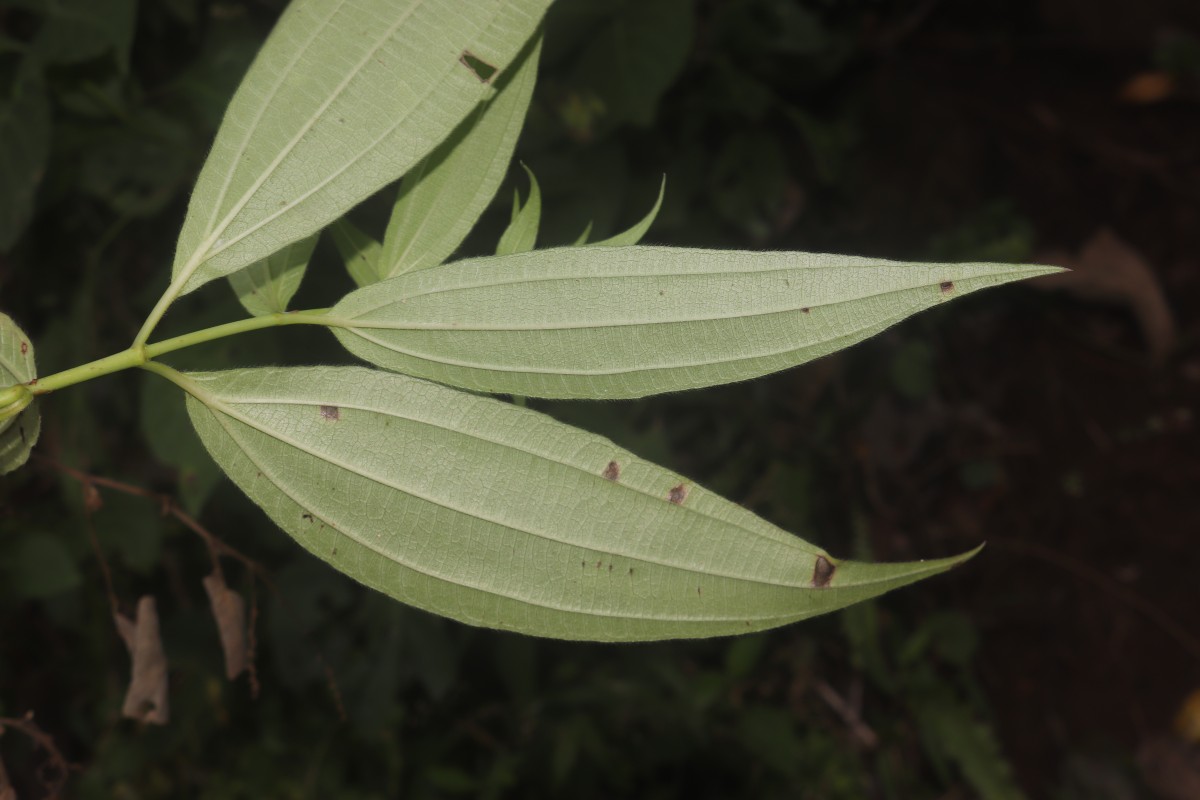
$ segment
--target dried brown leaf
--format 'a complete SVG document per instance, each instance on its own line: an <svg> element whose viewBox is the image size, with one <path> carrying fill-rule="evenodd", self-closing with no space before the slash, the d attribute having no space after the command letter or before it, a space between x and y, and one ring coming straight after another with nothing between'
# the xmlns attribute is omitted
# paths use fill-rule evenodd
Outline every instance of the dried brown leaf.
<svg viewBox="0 0 1200 800"><path fill-rule="evenodd" d="M1151 357L1157 362L1163 361L1174 345L1176 337L1175 320L1155 273L1141 254L1105 227L1093 235L1075 256L1060 252L1045 253L1040 260L1068 268L1072 271L1036 278L1030 283L1040 289L1063 290L1084 300L1126 305L1137 319Z"/></svg>
<svg viewBox="0 0 1200 800"><path fill-rule="evenodd" d="M138 603L135 622L117 613L114 618L118 631L130 652L132 661L132 675L122 708L123 716L154 724L167 724L169 716L167 670L168 666L161 640L155 600L152 596L142 596Z"/></svg>
<svg viewBox="0 0 1200 800"><path fill-rule="evenodd" d="M228 588L222 575L213 572L202 580L209 599L212 612L217 625L225 662L225 672L227 679L233 680L247 668L247 635L245 602L239 593Z"/></svg>

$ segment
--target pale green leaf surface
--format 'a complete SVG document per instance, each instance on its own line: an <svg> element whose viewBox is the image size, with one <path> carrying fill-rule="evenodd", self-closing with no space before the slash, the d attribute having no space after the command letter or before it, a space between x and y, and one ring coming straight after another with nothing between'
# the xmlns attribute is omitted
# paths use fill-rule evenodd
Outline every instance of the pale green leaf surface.
<svg viewBox="0 0 1200 800"><path fill-rule="evenodd" d="M318 233L291 244L264 259L228 276L230 284L242 305L252 316L262 316L277 313L284 313L299 287L316 244Z"/></svg>
<svg viewBox="0 0 1200 800"><path fill-rule="evenodd" d="M589 246L619 247L637 245L652 225L658 214L664 198L666 181L664 176L656 201L651 209L644 218L627 230L601 241L594 242Z"/></svg>
<svg viewBox="0 0 1200 800"><path fill-rule="evenodd" d="M330 312L336 336L356 355L385 368L477 391L557 398L626 398L745 380L800 364L856 343L917 312L975 290L1050 272L1058 268L996 264L910 264L848 256L784 252L748 252L640 246L616 248L565 248L461 261L360 289L344 297Z"/></svg>
<svg viewBox="0 0 1200 800"><path fill-rule="evenodd" d="M12 97L0 103L0 183L0 249L4 252L17 240L27 225L33 213L35 193L43 175L50 142L50 105L41 86L35 83L24 83L19 86Z"/></svg>
<svg viewBox="0 0 1200 800"><path fill-rule="evenodd" d="M0 390L19 384L27 383L37 377L32 340L6 315L0 312ZM0 475L11 472L24 464L37 440L40 433L41 422L36 399L15 416L0 422Z"/></svg>
<svg viewBox="0 0 1200 800"><path fill-rule="evenodd" d="M492 199L504 178L528 108L536 78L542 40L539 36L512 67L508 77L498 81L496 95L470 115L452 135L403 179L383 243L380 271L384 278L440 265L457 249Z"/></svg>
<svg viewBox="0 0 1200 800"><path fill-rule="evenodd" d="M311 551L355 579L406 603L471 624L560 638L614 641L726 635L770 628L839 608L944 570L965 558L887 565L841 562L735 505L592 434L580 431L533 411L404 376L355 367L267 368L181 375L156 364L150 366L188 391L188 409L202 441L222 468L280 526ZM813 587L814 571L821 557L836 565L825 588Z"/></svg>
<svg viewBox="0 0 1200 800"><path fill-rule="evenodd" d="M382 248L380 243L357 227L347 219L343 218L331 224L328 229L334 244L342 258L348 272L357 285L363 286L377 282L382 279L379 273L379 258Z"/></svg>
<svg viewBox="0 0 1200 800"><path fill-rule="evenodd" d="M171 292L188 292L208 281L233 272L319 230L373 192L402 175L441 142L493 90L462 59L468 53L503 71L536 29L550 0L478 0L464 4L415 0L295 0L284 13L233 98L193 193L175 256Z"/></svg>
<svg viewBox="0 0 1200 800"><path fill-rule="evenodd" d="M540 225L541 207L541 198L540 187L532 171L526 165L521 164L530 181L530 194L526 203L521 205L519 195L515 195L512 218L509 225L500 237L496 251L497 255L507 255L531 251L535 245Z"/></svg>

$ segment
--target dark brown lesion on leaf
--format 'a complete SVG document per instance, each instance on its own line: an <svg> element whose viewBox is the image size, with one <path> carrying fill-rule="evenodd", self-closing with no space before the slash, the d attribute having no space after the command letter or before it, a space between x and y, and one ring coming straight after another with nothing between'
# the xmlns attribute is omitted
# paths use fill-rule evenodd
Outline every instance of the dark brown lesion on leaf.
<svg viewBox="0 0 1200 800"><path fill-rule="evenodd" d="M306 512L302 514L302 518L310 523L314 521L314 518L312 514Z"/></svg>
<svg viewBox="0 0 1200 800"><path fill-rule="evenodd" d="M954 291L955 285L953 281L948 280L940 283L940 290L943 294L948 293Z"/></svg>
<svg viewBox="0 0 1200 800"><path fill-rule="evenodd" d="M28 352L28 343L25 341L21 341L20 346L20 351L22 355L26 355Z"/></svg>
<svg viewBox="0 0 1200 800"><path fill-rule="evenodd" d="M488 83L493 78L498 70L495 66L485 61L468 50L464 50L459 59L459 62L469 69L481 83Z"/></svg>
<svg viewBox="0 0 1200 800"><path fill-rule="evenodd" d="M824 588L828 586L835 572L835 566L824 556L818 556L814 568L812 579L812 586L816 588Z"/></svg>
<svg viewBox="0 0 1200 800"><path fill-rule="evenodd" d="M800 310L802 313L807 314L811 313L811 309L808 307L802 307Z"/></svg>
<svg viewBox="0 0 1200 800"><path fill-rule="evenodd" d="M603 472L602 477L611 481L617 481L620 476L620 465L615 461L610 461Z"/></svg>
<svg viewBox="0 0 1200 800"><path fill-rule="evenodd" d="M681 483L669 490L668 497L669 502L676 505L682 505L688 495L689 491L687 486Z"/></svg>
<svg viewBox="0 0 1200 800"><path fill-rule="evenodd" d="M339 407L332 405L321 405L319 407L321 418L332 421L338 421L340 418L340 411Z"/></svg>

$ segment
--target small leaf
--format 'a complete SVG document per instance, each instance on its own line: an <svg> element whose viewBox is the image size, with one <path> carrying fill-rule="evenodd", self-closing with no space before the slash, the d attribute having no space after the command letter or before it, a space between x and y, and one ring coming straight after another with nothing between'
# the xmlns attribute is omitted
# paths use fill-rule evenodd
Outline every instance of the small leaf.
<svg viewBox="0 0 1200 800"><path fill-rule="evenodd" d="M342 218L331 224L328 229L335 246L342 258L347 270L357 285L362 286L378 282L381 278L379 267L381 244L357 227L346 218Z"/></svg>
<svg viewBox="0 0 1200 800"><path fill-rule="evenodd" d="M220 573L213 573L203 578L203 584L210 601L210 608L216 621L224 659L226 678L232 681L247 668L247 635L245 603L241 595L237 592L229 589Z"/></svg>
<svg viewBox="0 0 1200 800"><path fill-rule="evenodd" d="M837 609L950 568L966 557L890 566L840 561L729 502L594 435L569 427L537 412L400 375L354 367L266 368L183 375L153 362L147 367L185 388L193 424L216 461L273 520L308 549L348 575L399 600L467 623L543 636L610 641L715 636L767 629ZM336 420L323 412L337 407Z"/></svg>
<svg viewBox="0 0 1200 800"><path fill-rule="evenodd" d="M577 239L573 242L572 246L582 246L586 244L588 239L591 234L593 226L593 222L589 221Z"/></svg>
<svg viewBox="0 0 1200 800"><path fill-rule="evenodd" d="M664 197L666 180L665 175L660 186L660 192L653 207L642 220L627 230L602 241L595 242L590 246L606 246L610 247L623 246L630 246L638 244L649 229L658 215Z"/></svg>
<svg viewBox="0 0 1200 800"><path fill-rule="evenodd" d="M4 143L0 151L0 186L4 187L0 194L0 251L7 251L16 241L27 225L33 213L35 192L43 176L50 143L50 107L42 87L32 82L26 82L18 85L13 97L0 102L0 142Z"/></svg>
<svg viewBox="0 0 1200 800"><path fill-rule="evenodd" d="M330 312L335 334L351 352L381 367L476 391L558 398L626 398L745 380L800 364L861 341L912 314L974 290L1051 272L1057 268L998 264L908 264L849 256L780 252L747 252L637 246L617 248L564 248L461 261L360 289L344 297Z"/></svg>
<svg viewBox="0 0 1200 800"><path fill-rule="evenodd" d="M36 4L37 10L44 15L37 34L29 47L30 67L40 69L49 63L75 63L90 59L112 50L122 71L127 70L129 53L133 38L136 20L136 0L44 0Z"/></svg>
<svg viewBox="0 0 1200 800"><path fill-rule="evenodd" d="M480 0L466 4L429 3L418 0L294 0L275 27L232 100L195 188L179 241L167 301L270 255L281 247L315 233L381 187L401 176L435 148L494 89L461 60L467 53L504 72L537 28L550 0Z"/></svg>
<svg viewBox="0 0 1200 800"><path fill-rule="evenodd" d="M499 240L496 251L497 255L506 255L531 251L535 246L540 224L541 208L541 197L539 185L533 173L526 165L522 165L530 180L530 194L527 202L522 206L520 202L519 194L515 194L511 221Z"/></svg>
<svg viewBox="0 0 1200 800"><path fill-rule="evenodd" d="M24 399L16 402L28 403L18 414L0 420L0 475L14 471L25 463L40 434L41 422L36 400L29 401L29 395L25 394ZM36 370L33 343L11 318L0 312L0 393L12 386L28 383L36 378Z"/></svg>
<svg viewBox="0 0 1200 800"><path fill-rule="evenodd" d="M685 66L692 42L695 8L691 0L645 0L637 3L612 4L617 10L609 20L588 37L576 69L575 82L599 93L608 116L615 122L627 122L648 127L653 121L661 96L671 85Z"/></svg>
<svg viewBox="0 0 1200 800"><path fill-rule="evenodd" d="M230 284L242 305L254 316L261 316L277 313L284 313L300 285L317 240L318 235L314 235L291 244L264 259L228 276Z"/></svg>
<svg viewBox="0 0 1200 800"><path fill-rule="evenodd" d="M385 278L439 265L456 250L492 199L504 178L517 140L522 128L536 78L542 38L538 36L517 63L512 64L507 80L500 79L495 97L483 104L458 127L452 135L403 179L383 243L380 274Z"/></svg>
<svg viewBox="0 0 1200 800"><path fill-rule="evenodd" d="M122 707L122 716L147 723L165 725L169 720L167 663L159 630L159 623L154 596L147 595L139 599L135 621L120 614L114 614L114 622L130 653L132 662L131 678Z"/></svg>
<svg viewBox="0 0 1200 800"><path fill-rule="evenodd" d="M34 532L23 536L14 543L5 547L2 560L6 591L19 598L45 599L59 595L76 588L81 583L81 575L75 560L61 539L49 532Z"/></svg>

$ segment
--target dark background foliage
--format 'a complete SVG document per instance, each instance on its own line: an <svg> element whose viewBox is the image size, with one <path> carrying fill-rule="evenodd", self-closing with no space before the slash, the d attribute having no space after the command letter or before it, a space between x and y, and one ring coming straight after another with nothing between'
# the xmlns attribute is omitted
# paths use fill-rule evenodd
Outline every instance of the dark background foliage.
<svg viewBox="0 0 1200 800"><path fill-rule="evenodd" d="M647 240L675 244L817 250L917 259L1054 260L1079 267L1054 293L1021 285L970 297L912 320L853 350L761 381L631 403L534 404L689 476L837 553L883 560L942 556L988 542L984 553L954 573L841 613L758 637L617 647L544 641L472 629L405 608L357 586L301 551L218 474L196 442L172 388L140 374L107 378L46 398L40 459L0 482L0 717L33 716L71 766L66 797L490 797L1197 798L1199 711L1184 702L1200 685L1198 443L1194 417L1200 395L1200 9L1191 0L978 0L639 0L560 0L548 19L542 75L518 155L539 175L546 201L541 246L572 241L589 222L600 237L642 216L666 173L667 201ZM189 190L232 91L283 4L275 0L7 0L0 14L0 306L32 334L43 374L124 348L162 288ZM257 683L224 680L220 646L201 581L212 567L205 544L153 501L101 488L98 510L60 464L164 494L263 567L269 585L226 558L230 585L254 600ZM160 728L120 718L129 658L113 627L103 568L125 613L143 593L157 596L170 672L170 723ZM186 366L347 360L325 333L288 329L223 342L173 360ZM0 756L21 798L45 794L47 754L12 726L0 739ZM214 284L171 311L163 335L238 316L232 292ZM324 242L297 305L325 305L350 284ZM506 188L465 250L487 251L509 213ZM392 198L388 192L352 212L362 227L380 233Z"/></svg>

